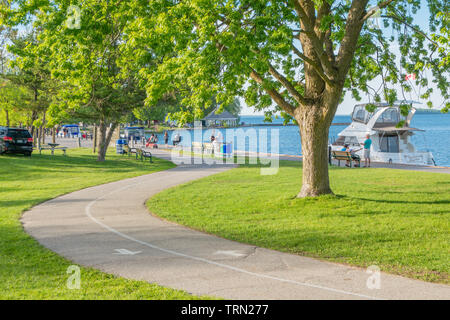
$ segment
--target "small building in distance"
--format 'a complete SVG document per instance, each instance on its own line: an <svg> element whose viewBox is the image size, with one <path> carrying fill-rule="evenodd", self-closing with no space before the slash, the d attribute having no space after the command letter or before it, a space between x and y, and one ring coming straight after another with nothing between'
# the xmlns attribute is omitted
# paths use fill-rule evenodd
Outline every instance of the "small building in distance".
<svg viewBox="0 0 450 320"><path fill-rule="evenodd" d="M219 113L218 111L219 107L216 107L213 111L202 120L205 126L210 127L223 126L228 127L232 127L237 126L239 119L238 117L225 110L223 112Z"/></svg>

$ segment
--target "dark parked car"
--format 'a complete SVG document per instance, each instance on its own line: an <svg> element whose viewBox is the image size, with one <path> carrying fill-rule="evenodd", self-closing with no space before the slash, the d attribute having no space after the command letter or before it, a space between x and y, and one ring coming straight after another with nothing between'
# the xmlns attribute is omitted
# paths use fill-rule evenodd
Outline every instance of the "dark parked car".
<svg viewBox="0 0 450 320"><path fill-rule="evenodd" d="M0 127L0 154L7 153L18 153L23 154L27 156L31 156L33 149L33 139L31 135L28 130L19 128Z"/></svg>

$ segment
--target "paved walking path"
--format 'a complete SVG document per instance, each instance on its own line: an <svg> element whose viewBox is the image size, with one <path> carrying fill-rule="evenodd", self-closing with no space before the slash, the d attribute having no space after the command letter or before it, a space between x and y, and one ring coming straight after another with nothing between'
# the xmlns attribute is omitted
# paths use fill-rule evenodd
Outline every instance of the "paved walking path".
<svg viewBox="0 0 450 320"><path fill-rule="evenodd" d="M25 213L22 219L25 230L43 245L77 264L88 266L123 277L149 281L165 286L184 290L195 295L208 295L232 299L450 299L450 287L418 281L382 273L380 277L380 289L368 289L367 282L370 275L365 270L321 261L296 255L288 254L239 243L192 230L160 219L149 214L144 204L149 197L167 188L227 170L233 166L181 165L174 169L81 190L46 202ZM156 156L168 159L168 153L154 150Z"/></svg>

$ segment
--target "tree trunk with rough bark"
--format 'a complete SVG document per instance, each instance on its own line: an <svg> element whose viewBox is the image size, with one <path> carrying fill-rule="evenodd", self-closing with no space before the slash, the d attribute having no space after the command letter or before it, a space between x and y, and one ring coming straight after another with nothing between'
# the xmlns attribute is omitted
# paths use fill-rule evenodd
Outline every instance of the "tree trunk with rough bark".
<svg viewBox="0 0 450 320"><path fill-rule="evenodd" d="M328 138L329 126L318 118L319 114L316 112L308 110L301 118L297 120L299 123L301 137L302 153L303 157L302 161L303 165L302 176L302 187L298 197L302 198L307 197L314 197L327 194L332 194L329 182L328 167Z"/></svg>
<svg viewBox="0 0 450 320"><path fill-rule="evenodd" d="M297 197L301 198L308 197L315 197L328 194L333 194L329 184L328 161L329 129L337 109L342 91L342 88L331 88L326 86L321 94L319 99L315 100L312 104L296 110L295 118L299 125L300 130L303 160L302 181L302 187L300 192Z"/></svg>
<svg viewBox="0 0 450 320"><path fill-rule="evenodd" d="M113 123L107 134L107 127L106 123L102 120L100 124L100 136L98 150L98 161L103 162L101 161L105 161L106 155L107 150L111 140L113 134L118 124L117 122Z"/></svg>
<svg viewBox="0 0 450 320"><path fill-rule="evenodd" d="M101 120L100 122L99 129L98 148L98 161L103 161L105 160L106 150L106 144L105 146L106 138L106 134L107 128L106 124L104 120Z"/></svg>

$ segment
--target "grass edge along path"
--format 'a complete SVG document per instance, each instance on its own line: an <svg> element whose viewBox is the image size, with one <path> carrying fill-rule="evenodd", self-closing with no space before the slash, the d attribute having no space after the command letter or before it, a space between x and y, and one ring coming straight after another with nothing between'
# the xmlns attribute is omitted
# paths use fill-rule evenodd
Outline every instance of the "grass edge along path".
<svg viewBox="0 0 450 320"><path fill-rule="evenodd" d="M281 161L279 174L271 176L260 176L258 166L242 165L235 169L168 189L150 198L146 204L150 212L164 219L231 240L267 248L360 267L379 266L381 271L427 281L448 284L449 280L450 222L450 175L445 174L387 169L355 169L330 167L331 185L337 195L320 197L316 199L296 199L301 181L301 162Z"/></svg>
<svg viewBox="0 0 450 320"><path fill-rule="evenodd" d="M153 164L140 162L130 158L114 154L112 150L108 153L107 161L99 164L90 149L69 149L67 157L57 154L51 157L50 152L45 152L41 155L35 154L30 158L17 155L0 156L0 299L147 299L152 300L167 299L208 299L208 297L196 297L185 292L141 281L130 280L101 272L91 268L81 267L81 289L68 289L67 282L71 274L67 274L67 269L73 263L42 246L24 231L20 219L25 211L38 204L65 194L90 187L172 168L176 166L167 160L155 159Z"/></svg>

